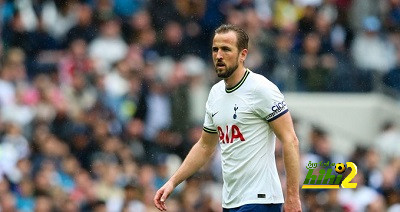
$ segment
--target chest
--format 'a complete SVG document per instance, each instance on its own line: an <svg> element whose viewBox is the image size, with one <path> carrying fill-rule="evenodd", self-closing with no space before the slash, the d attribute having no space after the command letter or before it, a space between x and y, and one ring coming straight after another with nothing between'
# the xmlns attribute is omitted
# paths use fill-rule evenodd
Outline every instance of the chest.
<svg viewBox="0 0 400 212"><path fill-rule="evenodd" d="M255 116L249 100L242 96L234 95L228 95L218 99L214 104L211 109L212 113L211 114L213 121L215 125L223 128L227 127L229 128L233 125L242 126L250 123L252 119L256 118Z"/></svg>

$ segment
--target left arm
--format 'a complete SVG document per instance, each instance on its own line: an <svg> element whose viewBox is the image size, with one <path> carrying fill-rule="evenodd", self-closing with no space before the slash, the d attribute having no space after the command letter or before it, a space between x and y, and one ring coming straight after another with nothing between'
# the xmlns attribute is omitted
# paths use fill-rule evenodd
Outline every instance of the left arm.
<svg viewBox="0 0 400 212"><path fill-rule="evenodd" d="M268 123L277 137L283 144L283 156L287 178L287 195L284 207L285 211L301 211L301 206L299 194L300 161L299 154L299 142L295 133L291 117L289 111L287 113Z"/></svg>

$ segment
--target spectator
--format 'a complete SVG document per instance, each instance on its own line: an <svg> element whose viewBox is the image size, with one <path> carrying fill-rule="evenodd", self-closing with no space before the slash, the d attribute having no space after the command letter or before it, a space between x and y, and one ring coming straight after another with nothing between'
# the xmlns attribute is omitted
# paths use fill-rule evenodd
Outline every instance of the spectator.
<svg viewBox="0 0 400 212"><path fill-rule="evenodd" d="M368 91L373 89L376 90L382 90L382 76L386 73L393 68L396 62L395 51L393 44L385 37L381 37L379 34L381 26L380 20L375 17L371 16L363 19L363 26L364 32L356 36L356 37L351 48L354 60L356 67L360 72L360 79L367 84L365 88ZM366 55L365 52L370 52Z"/></svg>
<svg viewBox="0 0 400 212"><path fill-rule="evenodd" d="M330 87L330 78L332 77L334 69L336 65L336 59L333 55L327 54L321 54L322 51L321 46L321 38L318 34L310 33L305 37L303 47L304 51L304 55L300 59L299 76L301 85L300 86L309 91L328 91Z"/></svg>
<svg viewBox="0 0 400 212"><path fill-rule="evenodd" d="M5 192L7 193L2 193L0 197L0 209L3 211L16 211L16 200L14 196L11 192Z"/></svg>
<svg viewBox="0 0 400 212"><path fill-rule="evenodd" d="M62 85L70 86L72 82L73 76L76 74L83 74L89 77L93 72L93 61L89 57L87 53L87 42L82 39L76 39L71 41L69 48L67 52L60 60L58 66L59 74L59 80Z"/></svg>
<svg viewBox="0 0 400 212"><path fill-rule="evenodd" d="M161 57L168 56L170 56L176 61L180 60L183 56L183 55L187 53L186 48L189 48L188 47L184 45L183 41L184 37L183 30L182 26L177 22L171 22L173 21L166 23L165 26L162 31L163 32L162 36L162 40L157 44L155 49L159 53Z"/></svg>
<svg viewBox="0 0 400 212"><path fill-rule="evenodd" d="M90 43L97 35L97 29L93 20L93 9L89 6L91 5L83 4L79 4L78 7L77 22L67 33L65 44L66 46L70 45L72 41L80 39L83 39L86 43Z"/></svg>
<svg viewBox="0 0 400 212"><path fill-rule="evenodd" d="M26 157L29 157L30 152L29 145L27 140L21 133L21 129L17 124L9 123L5 128L5 133L1 140L0 145L0 149L5 152L0 155L0 175L6 175L11 182L15 183L19 182L21 177L17 170L17 165L18 161Z"/></svg>
<svg viewBox="0 0 400 212"><path fill-rule="evenodd" d="M124 40L122 39L121 34L120 23L116 17L107 17L107 19L102 20L100 27L100 33L89 45L89 54L90 58L94 60L95 64L95 68L98 73L108 73L111 69L112 64L123 58L127 54L128 47ZM108 51L104 51L105 48Z"/></svg>
<svg viewBox="0 0 400 212"><path fill-rule="evenodd" d="M48 30L48 31L56 40L60 41L64 40L67 33L77 22L77 18L76 9L78 5L73 1L69 0L63 2L53 1L46 1L43 6L41 13L42 19L43 17L44 24Z"/></svg>
<svg viewBox="0 0 400 212"><path fill-rule="evenodd" d="M393 122L388 122L387 124L386 122L382 128L380 135L375 139L374 146L379 153L382 158L383 162L383 164L387 164L392 159L400 157L400 148L398 144L398 143L400 139L400 133L399 129L395 126Z"/></svg>
<svg viewBox="0 0 400 212"><path fill-rule="evenodd" d="M34 189L35 185L34 184L31 180L27 178L28 179L22 179L19 184L18 187L18 192L16 196L16 207L18 211L33 211L33 210L35 206L35 199L33 195L34 193Z"/></svg>
<svg viewBox="0 0 400 212"><path fill-rule="evenodd" d="M354 177L352 182L357 183L357 187L354 189L345 189L339 190L339 195L338 193L339 201L340 205L345 208L348 208L348 210L353 211L363 211L367 210L368 205L376 201L379 201L380 198L382 198L378 192L367 186L365 184L364 174L360 170L355 177Z"/></svg>

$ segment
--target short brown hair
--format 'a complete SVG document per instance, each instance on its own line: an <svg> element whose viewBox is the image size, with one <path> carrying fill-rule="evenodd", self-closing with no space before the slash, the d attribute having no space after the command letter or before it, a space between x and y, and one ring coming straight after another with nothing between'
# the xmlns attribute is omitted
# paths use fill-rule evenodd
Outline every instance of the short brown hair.
<svg viewBox="0 0 400 212"><path fill-rule="evenodd" d="M233 31L236 33L237 37L237 46L239 50L240 51L244 49L248 49L249 36L247 34L243 29L237 26L229 24L223 24L215 30L215 34L223 33L228 33L229 31Z"/></svg>

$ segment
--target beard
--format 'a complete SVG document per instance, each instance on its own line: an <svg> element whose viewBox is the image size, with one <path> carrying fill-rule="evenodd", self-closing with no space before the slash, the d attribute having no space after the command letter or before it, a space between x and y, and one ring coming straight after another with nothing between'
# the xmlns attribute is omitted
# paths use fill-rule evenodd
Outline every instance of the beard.
<svg viewBox="0 0 400 212"><path fill-rule="evenodd" d="M220 71L219 72L218 67L219 66L215 65L215 70L217 74L218 77L221 78L226 79L230 77L235 71L238 67L238 62L237 62L232 66L226 66L225 64L225 71Z"/></svg>

